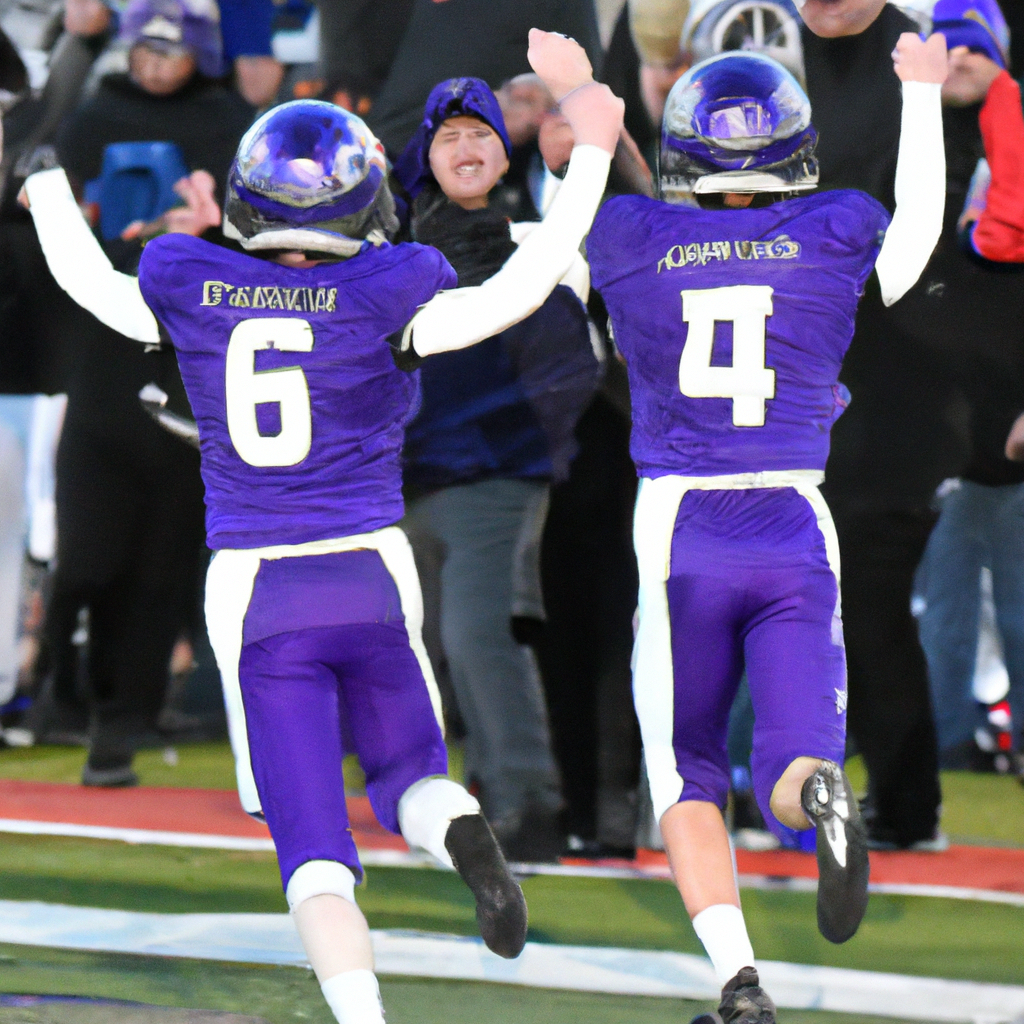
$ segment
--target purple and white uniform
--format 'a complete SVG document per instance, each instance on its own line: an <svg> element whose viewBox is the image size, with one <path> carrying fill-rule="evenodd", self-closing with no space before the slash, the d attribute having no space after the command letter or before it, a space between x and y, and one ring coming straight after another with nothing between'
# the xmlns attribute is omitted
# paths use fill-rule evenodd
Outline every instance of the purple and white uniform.
<svg viewBox="0 0 1024 1024"><path fill-rule="evenodd" d="M577 145L551 211L495 275L477 287L454 288L457 276L437 250L415 245L365 245L344 262L299 269L260 260L185 236L167 235L146 246L137 278L116 272L83 219L62 169L36 173L26 183L33 219L50 271L73 299L115 330L146 345L160 344L162 329L171 336L199 429L210 547L218 549L207 578L207 624L222 675L241 800L248 812L265 815L274 838L290 905L329 892L349 899L359 864L347 825L341 764L342 749L359 753L372 806L380 822L450 866L444 837L453 818L479 813L479 803L460 786L444 778L446 755L439 724L440 704L421 637L422 603L411 549L396 523L403 514L399 452L417 393L417 380L396 369L386 338L402 330L402 350L421 356L464 348L505 330L537 309L572 266L603 194L611 155L598 146ZM274 240L284 249L301 244L308 236L290 229Z"/></svg>
<svg viewBox="0 0 1024 1024"><path fill-rule="evenodd" d="M768 806L772 789L787 766L799 755L843 761L847 687L838 588L838 547L829 512L817 488L828 457L830 427L846 406L846 393L837 376L852 335L856 309L889 220L886 210L863 192L838 191L783 201L762 209L707 211L629 195L608 201L597 216L587 247L593 280L607 304L617 346L627 363L632 401L632 454L642 479L635 514L635 542L640 574L640 622L634 654L634 691L656 817L680 800L707 800L724 808L729 786L726 736L729 711L745 666L756 715L752 768L758 804L772 829L783 830Z"/></svg>
<svg viewBox="0 0 1024 1024"><path fill-rule="evenodd" d="M277 847L284 885L300 863L338 860L360 875L359 861L347 823L341 765L343 752L356 752L366 773L368 794L380 823L398 832L398 801L415 781L447 772L437 690L420 636L422 604L411 550L397 523L403 513L400 460L404 428L417 400L418 377L396 369L386 337L404 327L423 303L457 280L438 251L417 245L370 247L352 259L305 269L289 268L183 235L165 235L146 246L138 273L142 293L174 344L200 436L209 546L216 551L207 580L206 611L210 636L223 677L243 807L266 817Z"/></svg>

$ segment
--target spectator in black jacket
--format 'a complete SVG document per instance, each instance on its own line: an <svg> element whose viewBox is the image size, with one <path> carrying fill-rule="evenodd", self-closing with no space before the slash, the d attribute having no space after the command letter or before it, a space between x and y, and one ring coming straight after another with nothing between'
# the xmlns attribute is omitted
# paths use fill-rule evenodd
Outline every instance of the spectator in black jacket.
<svg viewBox="0 0 1024 1024"><path fill-rule="evenodd" d="M577 40L584 47L597 73L600 68L601 49L593 0L473 0L454 3L438 3L434 0L414 0L411 14L386 79L366 119L392 156L400 153L419 124L426 99L436 83L454 76L474 76L482 79L494 90L507 80L531 70L526 60L528 30L533 27L560 32Z"/></svg>
<svg viewBox="0 0 1024 1024"><path fill-rule="evenodd" d="M926 849L944 845L937 828L941 794L925 659L910 608L913 578L935 519L929 502L937 484L958 469L963 453L953 414L957 399L951 351L940 351L902 328L899 311L911 297L886 310L873 277L858 308L857 329L840 377L854 395L850 407L835 426L823 490L833 512L841 549L843 607L849 678L849 730L865 760L869 778L866 818L871 841L877 846ZM805 24L802 34L807 87L819 133L821 188L862 188L892 210L900 115L899 86L889 66L891 52L901 32L918 30L909 17L882 0L808 0L801 11ZM927 270L911 295L926 287Z"/></svg>
<svg viewBox="0 0 1024 1024"><path fill-rule="evenodd" d="M995 744L979 751L975 736L990 737L984 708L973 699L972 687L978 643L981 568L991 570L996 620L1010 681L1014 751L999 750L1004 765L1019 765L1024 726L1024 467L1006 458L1006 437L1024 406L1024 156L1024 118L1019 87L1006 70L1008 33L995 0L971 3L970 17L949 18L964 13L966 5L947 0L936 7L936 30L945 33L950 47L951 74L943 89L949 182L946 235L928 270L931 284L904 313L907 325L925 337L956 338L964 346L962 384L969 411L970 458L962 472L943 487L941 515L929 542L924 565L924 609L920 618L922 641L927 656L942 767L994 767ZM987 16L994 31L986 32L980 19Z"/></svg>
<svg viewBox="0 0 1024 1024"><path fill-rule="evenodd" d="M909 605L914 576L936 517L929 504L937 484L959 470L966 452L957 421L956 338L923 338L901 313L928 285L927 271L911 293L889 310L883 306L876 281L870 278L857 315L857 330L840 375L854 397L848 410L835 424L823 491L832 510L841 548L843 607L849 679L849 731L868 767L869 789L865 813L871 841L881 847L941 848L938 820L941 799L937 749L924 655ZM900 33L919 29L916 23L886 0L807 0L800 8L804 74L818 132L819 188L862 188L892 211L901 104L899 83L891 68L891 54ZM648 54L651 63L673 64L669 50ZM650 0L630 0L635 8L663 6ZM675 14L685 17L683 1Z"/></svg>
<svg viewBox="0 0 1024 1024"><path fill-rule="evenodd" d="M551 481L565 479L577 447L573 428L598 386L601 368L591 343L585 307L587 271L579 256L571 272L532 316L471 348L432 357L421 368L422 407L407 428L402 467L408 509L403 524L414 547L425 594L425 638L436 664L442 657L431 637L437 629L466 729L465 772L479 785L481 805L509 859L549 861L561 853L559 781L552 754L542 689L529 643L544 617L539 568L540 547ZM492 202L492 189L507 167L511 145L496 97L479 78L456 78L441 83L430 93L421 125L395 170L412 198L410 224L413 240L438 247L456 270L461 286L481 284L501 269L530 225L511 227L505 213Z"/></svg>
<svg viewBox="0 0 1024 1024"><path fill-rule="evenodd" d="M84 608L88 611L89 644L88 671L91 706L90 748L83 783L102 786L133 785L137 780L130 765L140 736L153 729L163 699L172 647L188 616L202 557L202 490L196 453L153 423L138 404L138 390L154 379L171 395L182 391L172 355L148 355L93 320L68 347L74 363L67 377L68 409L57 458L57 562L46 627L57 706L66 710L75 703L76 660L70 640ZM221 186L252 111L239 97L211 79L221 71L220 33L215 19L194 14L180 0L133 0L125 12L122 29L130 45L130 73L104 78L97 93L70 117L57 137L57 155L76 187L100 174L104 148L112 142L166 141L178 144L190 169L207 169ZM137 241L114 240L106 248L120 269L132 269L141 251ZM38 731L47 731L42 710L30 719Z"/></svg>

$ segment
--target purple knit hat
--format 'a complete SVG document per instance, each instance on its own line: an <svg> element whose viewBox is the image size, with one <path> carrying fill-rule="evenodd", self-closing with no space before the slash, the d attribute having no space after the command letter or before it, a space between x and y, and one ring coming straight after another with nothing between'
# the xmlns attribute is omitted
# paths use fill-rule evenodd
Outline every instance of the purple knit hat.
<svg viewBox="0 0 1024 1024"><path fill-rule="evenodd" d="M933 11L933 32L945 35L949 50L962 45L983 53L1000 66L1006 68L1009 54L1010 38L1009 29L998 3L994 0L938 0Z"/></svg>
<svg viewBox="0 0 1024 1024"><path fill-rule="evenodd" d="M121 18L120 40L130 46L141 43L165 53L188 52L195 60L198 71L206 77L215 78L223 75L223 51L219 13L215 0L131 0Z"/></svg>
<svg viewBox="0 0 1024 1024"><path fill-rule="evenodd" d="M434 137L445 120L458 116L469 116L477 118L491 127L501 139L506 155L511 155L512 147L497 98L487 83L478 78L462 77L445 80L433 88L426 101L423 121L396 162L394 168L395 176L413 198L432 177L429 162L429 152Z"/></svg>

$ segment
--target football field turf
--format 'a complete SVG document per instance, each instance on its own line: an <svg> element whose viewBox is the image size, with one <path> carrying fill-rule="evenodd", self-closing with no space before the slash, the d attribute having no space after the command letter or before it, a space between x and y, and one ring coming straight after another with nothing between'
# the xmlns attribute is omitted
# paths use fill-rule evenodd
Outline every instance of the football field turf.
<svg viewBox="0 0 1024 1024"><path fill-rule="evenodd" d="M213 964L208 962L42 950L0 945L0 990L91 994L161 1005L198 1006L262 1017L272 1024L334 1024L310 971L296 968ZM552 991L479 983L384 978L381 983L389 1024L590 1024L680 1024L707 1007L703 1004L671 999ZM33 1008L29 1017L24 1010L0 1008L0 1024L100 1024L116 1018L88 1006L60 1008L48 1011L46 1007ZM884 1024L881 1018L807 1011L784 1011L783 1024Z"/></svg>
<svg viewBox="0 0 1024 1024"><path fill-rule="evenodd" d="M101 996L159 1005L200 1007L261 1017L272 1024L334 1024L311 972L300 968L251 966L152 957L81 953L0 945L0 992L26 991ZM389 1024L681 1024L708 1007L704 1004L673 999L553 991L480 983L383 978L380 983ZM45 1006L26 1010L0 1008L0 1024L105 1024L118 1018L88 1006L64 1006L48 1010ZM805 1011L784 1011L781 1024L902 1024L892 1019Z"/></svg>
<svg viewBox="0 0 1024 1024"><path fill-rule="evenodd" d="M1024 908L1005 904L874 894L861 932L843 947L830 946L815 932L813 893L744 889L743 900L755 949L765 959L937 977L1024 985ZM0 898L157 912L284 912L286 908L272 854L132 845L98 840L0 834ZM311 974L301 969L7 946L0 947L0 992L64 993L247 1013L273 1021L330 1022ZM524 879L534 942L701 952L672 885L657 880L537 876ZM591 1021L630 1024L685 1021L702 1007L670 999L610 996L475 983L394 978L383 981L389 1024L456 1024L488 1018L494 1024ZM416 868L371 868L358 898L372 926L475 935L472 899L454 874ZM945 828L961 841L1024 847L1024 789L1012 780L990 776L947 775ZM144 784L225 787L231 784L231 764L223 744L179 748L176 766L158 750L142 754L139 767ZM66 782L76 780L84 755L83 751L51 749L0 752L0 777ZM56 1018L43 1006L28 1012L0 1007L0 1024L28 1021L92 1024L97 1008L64 1006ZM864 1024L869 1018L809 1011L782 1011L780 1020L794 1024Z"/></svg>

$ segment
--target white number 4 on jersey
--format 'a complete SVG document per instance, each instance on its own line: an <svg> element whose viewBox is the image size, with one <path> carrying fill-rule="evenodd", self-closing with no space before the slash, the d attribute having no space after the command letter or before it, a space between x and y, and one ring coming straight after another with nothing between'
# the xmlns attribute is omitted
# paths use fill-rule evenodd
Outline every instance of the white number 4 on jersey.
<svg viewBox="0 0 1024 1024"><path fill-rule="evenodd" d="M682 291L682 319L689 327L679 366L679 386L682 394L691 398L729 398L733 399L732 418L734 426L764 426L766 400L775 397L775 370L766 367L766 318L773 314L772 287L743 285L711 289ZM712 366L711 362L716 321L733 323L733 360L730 366Z"/></svg>

